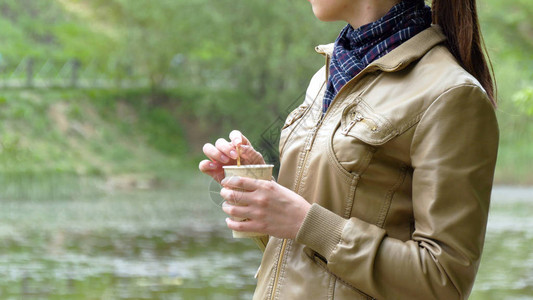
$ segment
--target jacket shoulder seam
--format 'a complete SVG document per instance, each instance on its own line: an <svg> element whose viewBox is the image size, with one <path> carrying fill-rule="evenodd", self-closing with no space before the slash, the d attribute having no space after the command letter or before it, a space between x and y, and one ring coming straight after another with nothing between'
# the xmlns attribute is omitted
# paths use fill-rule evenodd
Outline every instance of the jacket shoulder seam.
<svg viewBox="0 0 533 300"><path fill-rule="evenodd" d="M441 93L422 111L414 118L417 122L413 122L413 126L416 125L415 131L412 138L411 146L417 138L417 132L420 122L424 117L431 109L434 106L441 102L441 100L445 98L445 96L456 90L463 88L471 88L479 90L484 95L483 99L488 105L493 106L482 87L474 83L462 83L450 87L445 90ZM411 147L412 152L413 147Z"/></svg>
<svg viewBox="0 0 533 300"><path fill-rule="evenodd" d="M412 124L409 126L407 126L406 130L411 127L417 124L430 109L431 107L441 100L444 96L453 91L462 88L471 88L478 89L484 93L485 93L483 89L478 85L473 83L462 83L450 87L445 90L436 97L435 98L426 108L421 111L414 117L408 122L405 123L408 124ZM488 99L488 97L482 97L485 98L488 103L492 105Z"/></svg>

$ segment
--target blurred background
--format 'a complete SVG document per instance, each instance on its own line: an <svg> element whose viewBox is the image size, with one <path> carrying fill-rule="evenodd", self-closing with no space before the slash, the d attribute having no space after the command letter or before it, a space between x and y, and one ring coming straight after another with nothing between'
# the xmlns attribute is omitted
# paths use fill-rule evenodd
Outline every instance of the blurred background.
<svg viewBox="0 0 533 300"><path fill-rule="evenodd" d="M344 23L323 23L315 19L307 1L261 0L2 0L0 8L0 299L251 299L255 282L253 277L262 253L250 241L232 239L219 206L218 186L197 170L202 145L239 128L271 162L276 163L278 133L286 115L299 104L310 77L325 61L313 51L316 44L333 42ZM480 19L498 82L501 141L485 252L471 299L533 299L533 138L533 2L529 0L479 0Z"/></svg>

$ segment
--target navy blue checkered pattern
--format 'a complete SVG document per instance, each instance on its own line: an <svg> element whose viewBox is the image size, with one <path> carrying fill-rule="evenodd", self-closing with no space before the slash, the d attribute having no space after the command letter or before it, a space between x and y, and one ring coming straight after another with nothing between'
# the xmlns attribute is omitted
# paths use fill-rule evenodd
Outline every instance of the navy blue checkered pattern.
<svg viewBox="0 0 533 300"><path fill-rule="evenodd" d="M423 0L405 0L394 6L384 17L372 23L367 24L355 29L349 24L342 30L335 43L333 54L330 62L328 83L323 102L323 112L325 113L327 109L340 89L349 81L373 61L383 56L410 38L427 28L431 25L431 8L425 5Z"/></svg>

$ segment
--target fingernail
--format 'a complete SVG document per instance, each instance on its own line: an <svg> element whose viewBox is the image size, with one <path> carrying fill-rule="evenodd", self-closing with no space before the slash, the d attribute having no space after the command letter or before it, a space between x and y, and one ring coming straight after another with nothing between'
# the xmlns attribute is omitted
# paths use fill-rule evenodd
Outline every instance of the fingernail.
<svg viewBox="0 0 533 300"><path fill-rule="evenodd" d="M216 167L217 166L213 163L209 163L209 168L211 169L215 169Z"/></svg>
<svg viewBox="0 0 533 300"><path fill-rule="evenodd" d="M229 179L228 178L224 178L221 182L222 185L226 184Z"/></svg>
<svg viewBox="0 0 533 300"><path fill-rule="evenodd" d="M229 152L231 158L236 159L237 159L237 153L233 150L231 150L230 153Z"/></svg>
<svg viewBox="0 0 533 300"><path fill-rule="evenodd" d="M224 155L221 155L220 158L222 162L227 163L231 160L226 156Z"/></svg>

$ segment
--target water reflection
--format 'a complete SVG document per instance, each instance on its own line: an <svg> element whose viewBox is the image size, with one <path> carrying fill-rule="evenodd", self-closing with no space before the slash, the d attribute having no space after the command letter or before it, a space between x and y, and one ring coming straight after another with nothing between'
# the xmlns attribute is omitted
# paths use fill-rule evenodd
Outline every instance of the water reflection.
<svg viewBox="0 0 533 300"><path fill-rule="evenodd" d="M63 244L60 250L48 251L50 243L54 244L54 234L42 239L36 237L26 237L21 244L14 241L3 243L0 252L6 253L0 257L0 274L4 274L1 286L2 295L77 295L80 299L91 298L87 293L96 294L95 286L101 286L101 294L111 294L119 299L156 298L159 293L191 296L195 293L214 295L218 294L241 295L248 299L253 282L252 276L258 265L259 252L254 245L233 240L218 231L211 235L190 233L191 237L176 232L161 230L138 236L109 231L109 235L84 233L61 232ZM124 292L125 286L134 293ZM28 247L28 240L33 240L33 245Z"/></svg>
<svg viewBox="0 0 533 300"><path fill-rule="evenodd" d="M533 299L533 218L533 187L508 187L502 186L494 189L489 217L485 247L480 268L471 299Z"/></svg>
<svg viewBox="0 0 533 300"><path fill-rule="evenodd" d="M251 299L255 282L253 276L259 264L260 252L251 241L233 239L223 220L225 216L209 198L208 182L199 179L179 188L109 194L71 199L27 200L1 200L0 208L0 298L5 299L243 299ZM471 299L533 298L533 255L531 249L533 242L533 189L500 187L495 190L490 215L486 246L481 267Z"/></svg>
<svg viewBox="0 0 533 300"><path fill-rule="evenodd" d="M0 209L0 299L129 299L250 299L254 282L253 275L259 263L260 252L252 243L233 239L230 232L224 228L223 213L208 198L205 181L193 181L186 188L163 189L155 191L138 191L108 194L95 192L89 197L43 199L43 197L26 199L18 197L14 199L1 199Z"/></svg>

